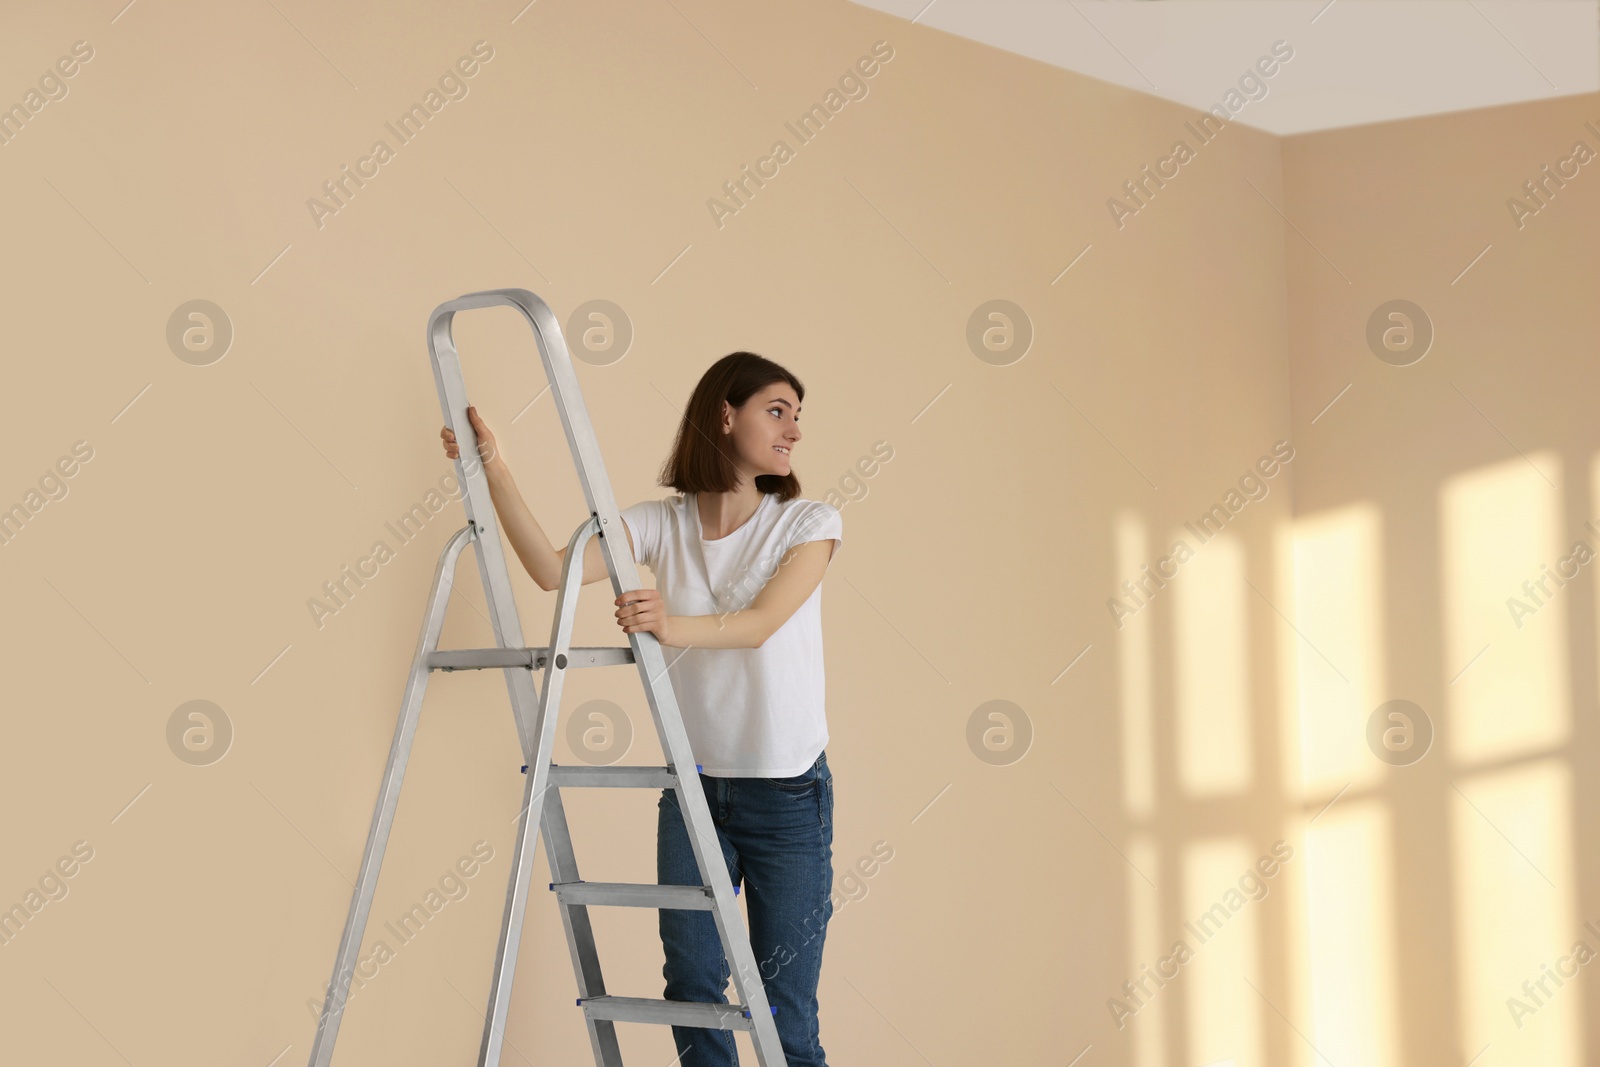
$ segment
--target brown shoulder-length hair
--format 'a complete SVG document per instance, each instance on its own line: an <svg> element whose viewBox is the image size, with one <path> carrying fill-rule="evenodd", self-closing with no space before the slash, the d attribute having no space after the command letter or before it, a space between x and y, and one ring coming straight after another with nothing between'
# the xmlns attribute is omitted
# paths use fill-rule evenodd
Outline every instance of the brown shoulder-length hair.
<svg viewBox="0 0 1600 1067"><path fill-rule="evenodd" d="M662 469L658 484L685 493L718 493L736 490L739 478L733 455L723 447L726 439L721 430L723 401L739 409L762 388L781 381L791 386L802 403L806 392L799 379L781 365L750 352L739 350L719 359L702 375L688 403L670 455ZM798 497L801 489L800 480L792 473L785 475L758 475L754 481L759 492L777 494L781 503Z"/></svg>

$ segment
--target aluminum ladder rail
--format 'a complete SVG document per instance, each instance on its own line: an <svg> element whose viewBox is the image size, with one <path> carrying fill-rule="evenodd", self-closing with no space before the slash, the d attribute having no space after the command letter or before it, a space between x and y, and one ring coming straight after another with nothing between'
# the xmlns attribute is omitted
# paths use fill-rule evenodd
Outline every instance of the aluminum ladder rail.
<svg viewBox="0 0 1600 1067"><path fill-rule="evenodd" d="M451 538L441 552L351 903L310 1055L309 1067L329 1067L430 674L435 670L503 669L523 755L526 784L477 1067L498 1067L533 867L533 853L540 828L596 1066L622 1067L615 1022L624 1021L750 1031L760 1067L788 1067L721 849L659 644L652 632L630 633L628 647L570 647L587 542L598 535L615 595L641 587L626 535L606 537L623 526L562 333L548 305L526 289L503 289L471 293L436 307L428 322L428 345L446 425L455 432L460 449L457 467L469 524ZM532 327L590 512L573 534L566 549L549 646L524 647L495 512L470 422L464 380L451 328L459 311L503 305L519 309ZM591 904L711 911L740 1002L705 1004L607 994L588 912ZM566 787L673 788L676 792L703 886L583 882L580 878L559 789ZM551 760L565 673L572 668L636 664L667 761L667 766L559 766ZM495 640L494 649L437 649L460 552L473 541ZM542 691L535 693L532 671L544 671ZM693 766L696 776L676 770Z"/></svg>

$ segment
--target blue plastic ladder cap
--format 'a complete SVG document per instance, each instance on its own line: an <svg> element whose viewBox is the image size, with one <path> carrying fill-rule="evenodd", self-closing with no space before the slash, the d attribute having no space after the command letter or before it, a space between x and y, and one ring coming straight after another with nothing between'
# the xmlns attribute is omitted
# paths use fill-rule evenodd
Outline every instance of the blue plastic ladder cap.
<svg viewBox="0 0 1600 1067"><path fill-rule="evenodd" d="M734 895L738 895L740 891L740 886L736 885L732 887Z"/></svg>
<svg viewBox="0 0 1600 1067"><path fill-rule="evenodd" d="M771 1012L774 1016L779 1008L775 1005L769 1005L771 1010Z"/></svg>
<svg viewBox="0 0 1600 1067"><path fill-rule="evenodd" d="M576 1001L577 1006L581 1007L582 1003L583 1003L582 998L578 998Z"/></svg>
<svg viewBox="0 0 1600 1067"><path fill-rule="evenodd" d="M526 774L528 770L528 765L522 765L520 769L522 774Z"/></svg>
<svg viewBox="0 0 1600 1067"><path fill-rule="evenodd" d="M701 773L704 765L697 763L696 766L697 773Z"/></svg>
<svg viewBox="0 0 1600 1067"><path fill-rule="evenodd" d="M549 889L553 891L555 887L555 883L551 882L550 884L549 882Z"/></svg>

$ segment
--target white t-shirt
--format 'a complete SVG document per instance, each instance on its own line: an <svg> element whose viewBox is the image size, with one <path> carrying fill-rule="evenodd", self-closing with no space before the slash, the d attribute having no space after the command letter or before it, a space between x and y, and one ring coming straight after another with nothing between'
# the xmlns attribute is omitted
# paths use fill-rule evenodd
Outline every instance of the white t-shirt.
<svg viewBox="0 0 1600 1067"><path fill-rule="evenodd" d="M791 777L807 771L827 744L820 584L794 614L759 648L728 649L663 647L669 675L691 746L704 774L715 777ZM633 537L638 561L652 569L669 615L718 615L748 608L790 549L809 540L832 539L842 544L842 518L839 509L827 503L797 498L781 503L775 494L765 493L753 516L725 538L704 539L694 493L638 503L619 511Z"/></svg>

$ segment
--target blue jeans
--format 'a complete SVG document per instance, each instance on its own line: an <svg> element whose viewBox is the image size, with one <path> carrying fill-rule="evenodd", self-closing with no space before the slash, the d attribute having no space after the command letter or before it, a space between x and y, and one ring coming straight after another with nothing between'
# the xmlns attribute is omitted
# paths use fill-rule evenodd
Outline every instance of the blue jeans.
<svg viewBox="0 0 1600 1067"><path fill-rule="evenodd" d="M773 1017L789 1067L827 1067L819 1039L817 989L827 922L832 914L833 781L824 752L804 774L776 779L699 776L732 884L744 886L751 944L770 1005L778 1007ZM728 1003L725 991L730 973L711 911L660 909L659 927L666 958L663 970L666 1000ZM666 788L658 803L657 884L703 885L674 789ZM681 1067L734 1067L739 1062L732 1031L672 1026Z"/></svg>

